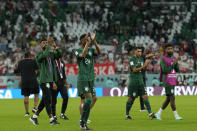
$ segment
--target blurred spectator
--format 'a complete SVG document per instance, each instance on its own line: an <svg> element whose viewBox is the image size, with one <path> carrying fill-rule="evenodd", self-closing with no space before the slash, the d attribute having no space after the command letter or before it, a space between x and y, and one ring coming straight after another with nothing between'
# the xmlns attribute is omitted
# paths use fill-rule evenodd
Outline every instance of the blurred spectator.
<svg viewBox="0 0 197 131"><path fill-rule="evenodd" d="M7 88L8 89L14 89L14 80L8 79L7 82L7 86L6 84Z"/></svg>
<svg viewBox="0 0 197 131"><path fill-rule="evenodd" d="M152 86L160 86L160 82L159 81L155 76L152 81Z"/></svg>

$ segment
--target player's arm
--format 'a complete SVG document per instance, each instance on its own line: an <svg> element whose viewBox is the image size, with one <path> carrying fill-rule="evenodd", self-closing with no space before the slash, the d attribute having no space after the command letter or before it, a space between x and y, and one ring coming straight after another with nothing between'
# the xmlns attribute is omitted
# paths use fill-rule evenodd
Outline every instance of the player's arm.
<svg viewBox="0 0 197 131"><path fill-rule="evenodd" d="M63 55L61 54L63 54L61 50L56 47L56 49L54 51L55 58L58 59L62 57Z"/></svg>
<svg viewBox="0 0 197 131"><path fill-rule="evenodd" d="M144 65L138 68L134 67L132 68L133 72L138 72L144 70L146 70L147 67L150 62L150 60L146 59L148 60L146 60Z"/></svg>
<svg viewBox="0 0 197 131"><path fill-rule="evenodd" d="M161 59L161 64L162 72L164 73L168 73L172 71L172 69L174 69L176 64L177 64L176 60L172 65L171 64L168 68L164 60L164 58Z"/></svg>
<svg viewBox="0 0 197 131"><path fill-rule="evenodd" d="M46 46L46 48L42 53L38 53L36 56L36 61L39 62L40 62L45 59L49 57L50 57L50 47L48 46Z"/></svg>
<svg viewBox="0 0 197 131"><path fill-rule="evenodd" d="M145 58L148 59L152 58L154 56L158 56L160 54L158 53L152 53L147 55L146 54Z"/></svg>
<svg viewBox="0 0 197 131"><path fill-rule="evenodd" d="M179 68L178 64L179 63L175 64L175 71L178 72L179 72Z"/></svg>
<svg viewBox="0 0 197 131"><path fill-rule="evenodd" d="M19 62L17 67L14 69L14 73L16 74L21 72L21 62Z"/></svg>
<svg viewBox="0 0 197 131"><path fill-rule="evenodd" d="M63 69L63 75L65 76L63 76L65 79L64 78L65 86L67 89L68 91L69 87L69 83L68 83L66 74L65 67L65 63L62 64L64 64Z"/></svg>
<svg viewBox="0 0 197 131"><path fill-rule="evenodd" d="M96 36L96 30L92 36L91 35L92 38L90 39L92 39L94 44L96 48L96 50L94 52L95 55L100 55L101 53L101 51L95 38Z"/></svg>
<svg viewBox="0 0 197 131"><path fill-rule="evenodd" d="M85 47L82 52L83 53L79 54L79 58L80 57L84 58L86 55L90 44L90 40L88 39L88 35L86 34L85 38L84 38L86 43Z"/></svg>

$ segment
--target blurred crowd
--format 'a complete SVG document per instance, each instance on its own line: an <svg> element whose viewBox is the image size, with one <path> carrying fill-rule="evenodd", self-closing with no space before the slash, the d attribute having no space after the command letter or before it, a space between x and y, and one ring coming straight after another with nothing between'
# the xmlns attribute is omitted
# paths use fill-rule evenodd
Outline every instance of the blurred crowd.
<svg viewBox="0 0 197 131"><path fill-rule="evenodd" d="M159 5L151 5L150 0L146 0L147 4L143 4L143 0L109 0L108 3L103 0L96 0L91 4L87 4L85 0L79 4L69 5L67 0L51 1L41 1L35 0L31 1L25 0L7 0L9 1L0 0L0 75L12 74L19 60L23 58L23 54L25 50L30 50L34 56L40 49L39 44L41 40L50 36L53 35L58 45L64 52L64 63L76 64L76 58L72 55L72 50L79 47L79 38L82 32L83 33L89 32L93 30L97 30L97 40L104 51L101 56L95 59L95 63L109 63L114 62L116 66L116 72L122 74L129 73L129 67L130 49L134 46L144 46L146 50L146 54L158 52L163 56L163 43L172 42L175 46L175 56L180 56L181 58L179 63L181 72L186 73L196 72L197 65L197 45L195 41L197 34L197 25L195 22L197 19L195 6L191 7L190 1L178 0L169 0L172 1L183 1L187 3L179 6ZM148 73L158 73L160 69L159 66L159 61L160 55L159 57L154 58L148 68ZM108 46L107 50L103 47L107 45Z"/></svg>

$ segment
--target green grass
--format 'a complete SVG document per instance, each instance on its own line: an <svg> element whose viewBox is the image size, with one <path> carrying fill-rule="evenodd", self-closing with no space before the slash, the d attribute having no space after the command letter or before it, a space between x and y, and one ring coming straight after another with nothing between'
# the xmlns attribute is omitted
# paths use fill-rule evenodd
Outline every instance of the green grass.
<svg viewBox="0 0 197 131"><path fill-rule="evenodd" d="M139 101L137 98L130 113L134 120L128 121L124 120L125 116L125 104L128 97L105 97L99 98L94 108L91 110L90 119L93 122L88 126L93 127L95 131L145 131L149 130L154 131L192 131L197 130L197 96L177 96L176 101L178 113L184 118L184 120L178 121L174 120L174 116L169 106L163 113L161 121L155 120L149 120L147 112L139 112ZM40 126L34 126L28 119L24 117L24 112L23 99L4 100L0 99L0 131L80 131L78 124L79 120L79 114L78 107L80 99L78 98L69 98L69 103L66 115L71 119L69 121L61 120L59 118L60 125L54 126L49 125L49 120L46 114L45 109L38 118ZM150 97L150 101L152 108L153 112L159 111L158 110L165 98L165 96L156 96ZM61 103L61 99L58 99L57 111L59 115ZM31 100L30 106L32 110L33 100Z"/></svg>

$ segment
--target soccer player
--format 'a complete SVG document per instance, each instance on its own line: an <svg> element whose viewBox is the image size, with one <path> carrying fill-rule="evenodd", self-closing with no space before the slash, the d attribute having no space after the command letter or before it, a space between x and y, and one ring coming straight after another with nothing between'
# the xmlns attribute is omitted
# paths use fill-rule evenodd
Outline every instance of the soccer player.
<svg viewBox="0 0 197 131"><path fill-rule="evenodd" d="M18 63L18 67L17 68L15 71L15 73L20 73L21 77L21 86L22 84L21 94L24 95L24 103L26 114L25 112L25 117L28 116L29 116L29 98L30 94L34 94L34 107L31 111L35 113L37 111L37 107L39 99L39 87L36 76L36 71L37 73L38 67L36 61L32 58L31 53L27 51L24 56L25 58Z"/></svg>
<svg viewBox="0 0 197 131"><path fill-rule="evenodd" d="M176 120L180 120L183 118L179 116L176 110L175 99L174 90L176 83L176 72L178 72L179 71L178 64L179 57L175 58L173 55L173 45L171 44L166 44L165 47L165 51L166 55L164 55L161 59L160 67L161 66L160 80L162 83L165 89L166 95L166 99L163 104L161 108L159 110L155 115L158 120L162 120L161 119L160 115L161 117L162 112L168 105L170 103L172 111L173 111L174 115Z"/></svg>
<svg viewBox="0 0 197 131"><path fill-rule="evenodd" d="M92 102L92 97L94 82L94 56L101 54L101 52L97 43L95 39L96 33L95 31L94 34L92 36L88 36L88 34L82 34L84 35L80 36L80 40L81 48L78 49L74 51L76 58L77 56L77 61L79 68L78 78L77 85L78 91L78 95L85 98L85 102L83 106L80 124L80 128L83 130L93 130L90 128L86 126L88 125L86 125L89 115ZM89 47L91 42L91 40L92 40L96 48L96 50L92 48Z"/></svg>
<svg viewBox="0 0 197 131"><path fill-rule="evenodd" d="M54 118L57 119L56 114L56 106L58 93L60 92L61 95L63 100L62 105L61 111L60 118L65 120L69 120L67 116L65 114L66 108L67 110L68 98L68 94L67 90L69 89L69 85L66 78L65 69L65 65L63 61L61 60L62 54L61 52L59 56L60 57L55 58L55 65L58 76L57 74L57 80L56 84L57 86L57 90L52 90L52 113ZM50 45L50 43L54 45L55 48L56 46L54 42L53 37L50 37L48 41L49 43Z"/></svg>
<svg viewBox="0 0 197 131"><path fill-rule="evenodd" d="M50 124L52 125L56 125L60 123L55 119L53 118L51 106L52 102L52 93L51 93L53 89L57 89L57 87L55 83L57 80L57 74L54 61L54 58L59 56L60 53L59 53L58 49L51 50L53 45L49 45L47 41L42 41L41 44L42 51L38 52L36 55L36 60L40 69L40 86L42 90L43 94L42 100L40 102L38 107L38 111L30 118L30 120L34 125L38 125L39 124L37 118L41 111L46 107L46 110L48 115L50 119ZM55 48L54 46L53 48Z"/></svg>
<svg viewBox="0 0 197 131"><path fill-rule="evenodd" d="M142 56L142 49L141 47L137 47L135 52L135 56L133 56L130 60L130 73L128 89L128 100L126 104L126 120L131 120L132 118L129 114L131 108L134 102L136 97L141 96L142 96L143 100L144 100L144 104L146 105L147 110L149 114L149 118L152 120L154 117L155 119L154 113L152 113L150 104L148 98L146 90L144 86L143 73L142 71L145 70L150 62L150 60L146 60L144 64L144 62L141 56Z"/></svg>

